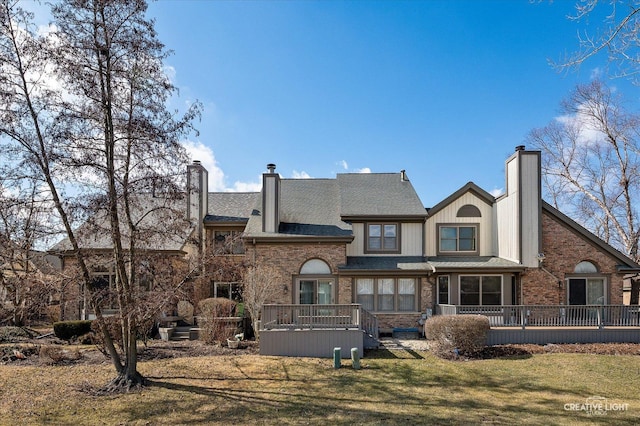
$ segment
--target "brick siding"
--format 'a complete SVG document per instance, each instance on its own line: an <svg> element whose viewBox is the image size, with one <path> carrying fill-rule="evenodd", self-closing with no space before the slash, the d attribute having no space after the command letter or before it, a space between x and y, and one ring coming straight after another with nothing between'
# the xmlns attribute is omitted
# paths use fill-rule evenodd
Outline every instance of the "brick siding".
<svg viewBox="0 0 640 426"><path fill-rule="evenodd" d="M256 245L246 244L246 255L249 262L259 265L264 264L269 265L277 269L283 285L283 292L276 295L266 303L276 303L285 304L296 303L294 300L293 275L298 275L301 268L305 262L311 259L320 259L329 265L332 274L338 275L337 266L346 263L346 248L345 244L321 243L289 243L285 244L271 243L261 243ZM351 303L350 296L347 300L346 291L350 293L351 289L343 289L342 286L350 286L342 280L338 280L337 303Z"/></svg>
<svg viewBox="0 0 640 426"><path fill-rule="evenodd" d="M522 277L522 304L567 304L567 291L565 279L572 274L577 264L582 261L589 261L597 267L601 275L606 276L608 287L608 304L623 304L623 288L622 277L616 274L617 260L586 239L551 216L543 212L542 219L542 250L545 255L545 259L542 265L549 273L541 269L532 269L525 272ZM562 281L562 286L558 286L558 280Z"/></svg>

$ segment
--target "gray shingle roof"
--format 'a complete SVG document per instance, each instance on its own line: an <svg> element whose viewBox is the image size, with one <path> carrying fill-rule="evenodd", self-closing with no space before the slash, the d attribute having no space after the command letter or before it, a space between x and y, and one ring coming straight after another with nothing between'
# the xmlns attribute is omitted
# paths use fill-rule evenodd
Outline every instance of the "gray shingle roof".
<svg viewBox="0 0 640 426"><path fill-rule="evenodd" d="M251 215L252 210L257 207L257 203L260 197L260 193L256 192L246 192L242 193L236 192L210 192L208 195L208 213L204 220L205 223L218 222L234 222L243 223L247 221Z"/></svg>
<svg viewBox="0 0 640 426"><path fill-rule="evenodd" d="M351 225L341 219L340 214L338 182L334 179L281 179L280 224L279 234L289 236L346 237L351 235ZM260 213L262 206L262 198L261 193L257 201L256 207L246 227L245 234L255 236L268 234L262 233L262 217Z"/></svg>
<svg viewBox="0 0 640 426"><path fill-rule="evenodd" d="M400 173L384 173L382 174L338 174L336 179L281 179L280 222L279 236L292 236L347 237L352 235L352 227L348 219L360 217L426 217L426 211L409 181L402 181ZM262 203L261 194L245 230L245 236L269 236L262 232L262 218L260 214Z"/></svg>
<svg viewBox="0 0 640 426"><path fill-rule="evenodd" d="M341 215L347 217L370 216L426 216L426 211L416 192L409 181L401 179L401 173L382 173L378 174L338 174L337 179L340 190Z"/></svg>
<svg viewBox="0 0 640 426"><path fill-rule="evenodd" d="M194 227L185 219L185 210L186 202L184 198L172 199L142 194L137 196L137 200L131 203L132 207L132 216L137 225L140 234L137 248L143 250L178 251L182 250ZM95 250L111 249L113 245L107 213L104 209L95 213L74 232L81 248ZM69 241L65 238L51 248L49 252L59 252L73 249ZM123 245L126 249L129 244L128 233L126 225L123 221L120 226L123 237Z"/></svg>
<svg viewBox="0 0 640 426"><path fill-rule="evenodd" d="M417 256L395 256L375 257L357 256L355 257L348 257L347 264L338 268L342 271L401 271L432 272L442 272L458 270L458 271L465 270L478 272L485 271L510 270L523 270L523 266L511 261L497 257L487 256L477 257L428 257L428 258Z"/></svg>

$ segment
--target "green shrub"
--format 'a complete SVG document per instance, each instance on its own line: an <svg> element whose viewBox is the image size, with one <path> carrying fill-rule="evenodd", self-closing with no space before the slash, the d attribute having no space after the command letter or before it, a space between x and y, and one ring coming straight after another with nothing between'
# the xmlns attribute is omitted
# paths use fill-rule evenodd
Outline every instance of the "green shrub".
<svg viewBox="0 0 640 426"><path fill-rule="evenodd" d="M435 316L429 319L425 324L425 334L428 339L433 340L431 348L434 353L441 357L450 359L457 358L458 355L467 356L472 356L486 345L487 335L490 328L489 320L486 316L478 315L456 315L454 316Z"/></svg>
<svg viewBox="0 0 640 426"><path fill-rule="evenodd" d="M88 320L80 320L78 321L65 321L57 322L53 324L53 329L56 336L57 337L64 340L71 340L72 338L81 336L91 331L91 325L92 321Z"/></svg>

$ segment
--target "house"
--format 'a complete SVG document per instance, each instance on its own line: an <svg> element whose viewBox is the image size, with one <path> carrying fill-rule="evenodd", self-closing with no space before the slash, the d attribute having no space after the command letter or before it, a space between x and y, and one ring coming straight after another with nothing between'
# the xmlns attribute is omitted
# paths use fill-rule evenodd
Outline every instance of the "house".
<svg viewBox="0 0 640 426"><path fill-rule="evenodd" d="M20 324L35 319L46 318L48 314L55 318L57 314L55 309L46 310L47 303L59 304L59 291L61 284L56 274L59 266L57 258L41 251L31 249L20 245L0 234L0 323L9 322Z"/></svg>
<svg viewBox="0 0 640 426"><path fill-rule="evenodd" d="M129 206L136 239L138 278L136 289L142 296L140 300L156 297L158 299L175 297L171 290L173 281L178 281L187 276L198 260L199 246L194 240L195 227L190 223L185 215L185 194L150 194L139 194L131 200ZM115 279L116 273L113 261L113 242L110 229L108 212L105 207L96 211L80 226L74 232L92 277L92 285L99 289L103 314L112 315L118 311L115 292ZM67 286L64 302L63 320L96 318L90 307L89 296L85 290L75 251L67 237L50 248L49 254L58 257L61 275L72 278L72 283ZM129 247L131 237L129 227L121 223L122 245L126 251ZM181 294L182 298L190 298L193 294ZM173 307L167 309L172 313Z"/></svg>
<svg viewBox="0 0 640 426"><path fill-rule="evenodd" d="M267 165L261 192L241 193L208 192L206 170L198 160L187 167L186 215L192 227L177 240L176 254L198 255L209 278L196 297L239 297L239 275L220 266L220 258L229 259L231 265L263 264L275 267L282 287L268 302L274 317L263 323L266 332L302 328L325 328L330 321L334 329L360 326L365 317L375 325L373 333L416 329L430 313L480 313L492 315L492 325L531 325L539 317L572 316L571 306L623 305L624 281L640 273L640 265L607 244L542 199L541 153L518 146L505 163L506 193L496 198L471 181L431 208L425 208L404 170L397 173L341 174L329 179L282 179L274 164ZM555 313L536 314L536 306L550 307ZM186 240L196 241L194 250L184 250ZM603 317L591 308L585 315ZM292 333L281 335L280 339L291 339ZM308 342L321 340L316 333ZM108 240L99 248L108 249Z"/></svg>
<svg viewBox="0 0 640 426"><path fill-rule="evenodd" d="M383 328L414 328L424 312L441 304L488 306L502 305L623 304L623 278L640 271L638 264L601 240L542 199L540 153L519 147L506 162L506 193L497 198L470 182L430 209L425 209L405 172L372 174L338 174L335 179L284 179L277 174L272 163L263 175L263 190L259 193L209 193L218 203L207 203L212 209L202 218L210 241L221 229L244 234L244 256L253 262L275 264L281 272L283 292L274 296L274 304L340 304L357 303L376 314Z"/></svg>

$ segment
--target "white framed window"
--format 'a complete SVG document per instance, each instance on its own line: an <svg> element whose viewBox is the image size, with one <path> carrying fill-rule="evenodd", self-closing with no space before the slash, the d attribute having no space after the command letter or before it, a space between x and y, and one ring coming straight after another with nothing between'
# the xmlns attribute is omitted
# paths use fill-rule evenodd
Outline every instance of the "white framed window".
<svg viewBox="0 0 640 426"><path fill-rule="evenodd" d="M459 299L461 305L470 305L474 306L481 305L502 305L502 275L461 275L459 278Z"/></svg>
<svg viewBox="0 0 640 426"><path fill-rule="evenodd" d="M366 246L367 252L399 252L399 227L397 223L368 223L366 227L367 232L366 233Z"/></svg>
<svg viewBox="0 0 640 426"><path fill-rule="evenodd" d="M366 310L382 312L397 312L418 311L418 297L417 284L418 282L416 278L386 278L357 278L355 284L356 291L355 300Z"/></svg>
<svg viewBox="0 0 640 426"><path fill-rule="evenodd" d="M363 308L369 311L373 311L375 306L374 299L374 278L361 278L356 280L356 303L361 304Z"/></svg>
<svg viewBox="0 0 640 426"><path fill-rule="evenodd" d="M439 254L478 254L478 224L443 224L438 226L438 250Z"/></svg>
<svg viewBox="0 0 640 426"><path fill-rule="evenodd" d="M398 281L398 285L397 308L400 311L411 311L415 310L416 302L416 280L412 278L399 278Z"/></svg>

